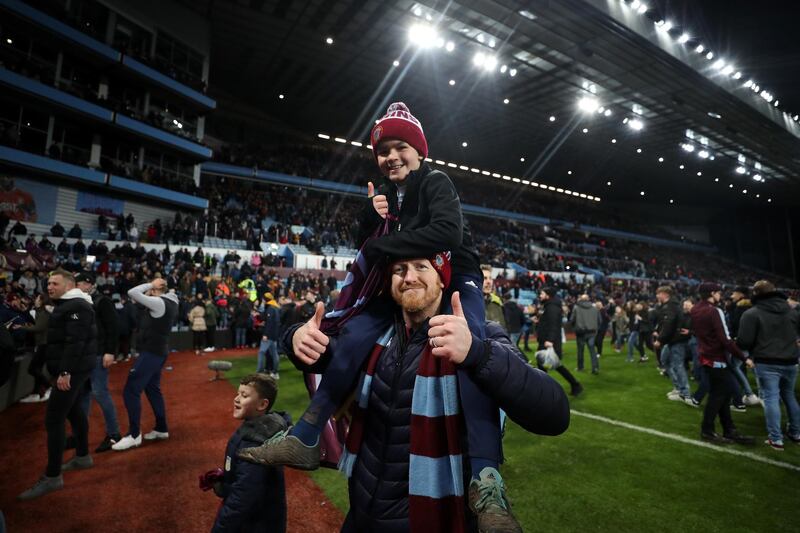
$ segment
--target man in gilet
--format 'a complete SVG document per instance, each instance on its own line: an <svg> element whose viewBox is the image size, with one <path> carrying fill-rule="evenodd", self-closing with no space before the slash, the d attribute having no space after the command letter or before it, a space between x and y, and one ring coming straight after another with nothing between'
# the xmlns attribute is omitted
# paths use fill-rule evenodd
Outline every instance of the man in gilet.
<svg viewBox="0 0 800 533"><path fill-rule="evenodd" d="M137 346L140 354L130 371L123 393L124 401L128 413L129 425L128 434L111 447L116 451L127 450L141 445L143 436L145 440L163 440L169 437L166 419L165 404L160 388L161 371L165 364L169 350L168 342L170 332L178 313L178 299L174 293L166 293L167 282L161 278L155 278L152 282L139 285L129 290L128 295L134 302L145 307L139 327ZM154 412L156 422L154 430L142 436L140 429L141 407L141 394L144 391Z"/></svg>

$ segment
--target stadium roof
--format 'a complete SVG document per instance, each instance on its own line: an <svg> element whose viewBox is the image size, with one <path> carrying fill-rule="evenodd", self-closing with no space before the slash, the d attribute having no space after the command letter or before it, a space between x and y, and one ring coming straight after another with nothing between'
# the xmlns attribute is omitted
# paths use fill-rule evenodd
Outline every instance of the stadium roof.
<svg viewBox="0 0 800 533"><path fill-rule="evenodd" d="M682 20L660 7L636 0L483 1L341 0L253 0L230 2L191 1L211 21L211 87L232 94L302 130L367 143L369 128L391 101L404 100L423 123L433 158L616 201L633 200L660 204L768 206L800 204L800 124L793 118L800 109L793 109L764 83L736 61L734 42L729 50L718 50Z"/></svg>

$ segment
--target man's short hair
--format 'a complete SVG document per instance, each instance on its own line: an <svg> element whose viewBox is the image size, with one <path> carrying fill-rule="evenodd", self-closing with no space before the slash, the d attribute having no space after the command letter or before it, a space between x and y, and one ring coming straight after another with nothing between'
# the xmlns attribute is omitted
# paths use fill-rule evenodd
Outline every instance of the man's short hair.
<svg viewBox="0 0 800 533"><path fill-rule="evenodd" d="M492 266L488 264L481 264L480 267L481 271L487 271L491 272L492 270Z"/></svg>
<svg viewBox="0 0 800 533"><path fill-rule="evenodd" d="M668 285L662 285L664 286L659 286L656 290L656 294L660 293L664 293L670 296L672 296L674 291L672 287Z"/></svg>
<svg viewBox="0 0 800 533"><path fill-rule="evenodd" d="M75 283L75 276L70 272L60 268L50 272L49 276L61 276L65 281L70 283L74 285Z"/></svg>
<svg viewBox="0 0 800 533"><path fill-rule="evenodd" d="M276 381L266 374L260 373L255 373L243 377L240 381L240 384L249 386L253 388L261 399L266 399L269 403L269 409L271 409L277 397L278 390Z"/></svg>
<svg viewBox="0 0 800 533"><path fill-rule="evenodd" d="M777 290L774 284L767 280L759 280L754 284L752 292L754 296L759 296L765 294L774 292Z"/></svg>

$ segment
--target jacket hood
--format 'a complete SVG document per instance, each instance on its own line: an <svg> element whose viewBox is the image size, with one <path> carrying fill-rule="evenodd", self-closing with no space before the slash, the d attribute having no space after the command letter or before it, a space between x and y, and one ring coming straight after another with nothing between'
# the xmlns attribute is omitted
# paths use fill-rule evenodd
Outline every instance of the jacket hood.
<svg viewBox="0 0 800 533"><path fill-rule="evenodd" d="M276 433L287 429L291 419L288 414L281 412L268 412L268 413L244 422L239 430L243 438L258 442L263 442L267 440Z"/></svg>
<svg viewBox="0 0 800 533"><path fill-rule="evenodd" d="M757 296L752 299L755 307L771 313L780 314L785 314L791 311L791 308L786 300L786 298L781 292L773 292Z"/></svg>
<svg viewBox="0 0 800 533"><path fill-rule="evenodd" d="M82 299L91 305L93 301L90 295L85 293L77 288L73 288L64 293L60 299L61 300L78 299Z"/></svg>
<svg viewBox="0 0 800 533"><path fill-rule="evenodd" d="M586 300L581 300L576 303L576 306L578 306L584 309L594 308L594 304L590 301Z"/></svg>
<svg viewBox="0 0 800 533"><path fill-rule="evenodd" d="M176 304L180 303L178 298L176 294L172 291L170 291L166 293L161 295L164 298L168 299Z"/></svg>

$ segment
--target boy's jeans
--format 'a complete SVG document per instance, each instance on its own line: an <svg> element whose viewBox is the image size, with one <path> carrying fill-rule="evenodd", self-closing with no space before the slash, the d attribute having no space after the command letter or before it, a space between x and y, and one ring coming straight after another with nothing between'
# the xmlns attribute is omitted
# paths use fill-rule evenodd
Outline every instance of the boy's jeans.
<svg viewBox="0 0 800 533"><path fill-rule="evenodd" d="M91 371L89 380L91 391L87 390L83 391L79 400L81 408L88 418L90 410L90 403L92 396L96 400L101 409L104 418L106 435L119 435L120 431L115 407L108 388L108 369L104 368L102 364L102 356L97 356L96 361L95 368Z"/></svg>
<svg viewBox="0 0 800 533"><path fill-rule="evenodd" d="M633 331L629 333L628 342L628 354L627 361L630 362L634 360L634 348L638 345L639 333L638 331Z"/></svg>

